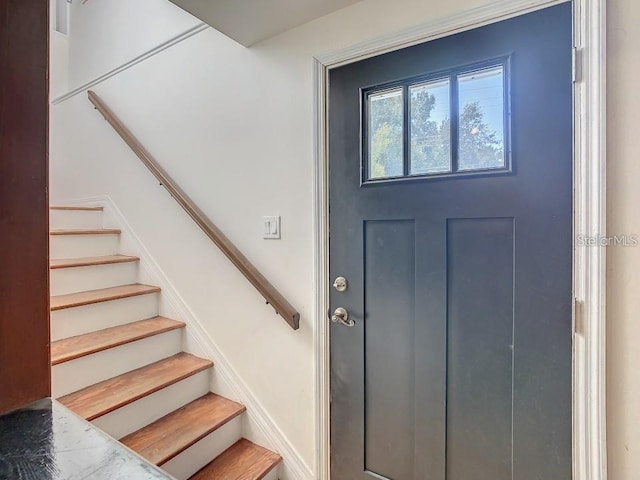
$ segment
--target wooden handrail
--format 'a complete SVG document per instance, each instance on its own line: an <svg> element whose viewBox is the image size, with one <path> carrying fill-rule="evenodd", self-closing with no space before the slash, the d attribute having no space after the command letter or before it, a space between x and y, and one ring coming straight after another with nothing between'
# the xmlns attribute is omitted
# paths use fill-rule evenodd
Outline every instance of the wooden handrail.
<svg viewBox="0 0 640 480"><path fill-rule="evenodd" d="M89 91L88 96L90 101L106 120L167 190L185 211L203 231L218 247L236 267L263 296L268 304L272 305L276 312L283 317L295 331L299 328L300 315L283 296L256 268L206 215L193 202L117 117L93 91Z"/></svg>

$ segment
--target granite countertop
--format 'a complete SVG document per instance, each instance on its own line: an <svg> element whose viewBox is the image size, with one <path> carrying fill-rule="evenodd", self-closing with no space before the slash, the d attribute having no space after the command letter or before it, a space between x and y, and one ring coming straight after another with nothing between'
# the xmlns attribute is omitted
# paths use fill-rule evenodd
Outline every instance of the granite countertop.
<svg viewBox="0 0 640 480"><path fill-rule="evenodd" d="M0 480L126 480L169 480L173 478L137 455L54 400L50 399L43 399L29 406L0 417Z"/></svg>

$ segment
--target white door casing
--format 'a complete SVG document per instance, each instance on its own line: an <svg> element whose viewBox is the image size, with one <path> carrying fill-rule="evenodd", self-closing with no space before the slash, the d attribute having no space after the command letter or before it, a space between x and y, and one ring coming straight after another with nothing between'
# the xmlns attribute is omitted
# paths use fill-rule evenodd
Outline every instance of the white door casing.
<svg viewBox="0 0 640 480"><path fill-rule="evenodd" d="M573 421L573 480L607 480L606 429L605 339L606 329L606 262L605 247L579 245L575 239L584 236L595 238L605 236L606 229L606 0L573 0L574 18L575 75L573 120L574 124L574 288ZM329 444L330 407L329 370L329 330L326 314L329 306L328 239L328 163L326 143L328 136L327 114L328 74L330 69L366 58L474 28L564 2L556 0L499 0L488 4L344 49L315 57L316 149L314 176L314 276L316 327L315 387L317 448L315 470L320 480L328 480L330 471Z"/></svg>

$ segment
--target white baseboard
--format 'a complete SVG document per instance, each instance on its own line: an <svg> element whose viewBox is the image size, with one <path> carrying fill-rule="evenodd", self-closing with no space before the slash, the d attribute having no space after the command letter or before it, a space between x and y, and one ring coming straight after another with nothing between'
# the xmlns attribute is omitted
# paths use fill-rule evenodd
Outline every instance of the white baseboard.
<svg viewBox="0 0 640 480"><path fill-rule="evenodd" d="M218 347L201 323L144 245L113 200L108 196L94 197L57 202L58 205L103 206L105 226L121 228L121 243L125 253L137 255L140 259L140 274L145 282L150 282L162 288L160 307L160 313L185 322L185 351L210 359L214 362L214 391L244 404L248 410L245 416L247 423L242 431L245 437L278 453L284 458L280 471L280 480L313 480L317 478L309 467L246 383L244 383L222 351Z"/></svg>

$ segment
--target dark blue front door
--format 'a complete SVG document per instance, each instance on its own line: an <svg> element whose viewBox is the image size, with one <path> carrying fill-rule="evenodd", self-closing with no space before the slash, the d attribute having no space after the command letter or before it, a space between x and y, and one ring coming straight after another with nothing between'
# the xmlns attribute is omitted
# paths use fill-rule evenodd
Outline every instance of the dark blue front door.
<svg viewBox="0 0 640 480"><path fill-rule="evenodd" d="M330 220L330 275L346 278L346 288L331 288L331 313L340 306L331 329L331 451L333 480L387 479L398 480L571 480L572 106L571 52L572 24L571 3L567 3L331 70L329 90Z"/></svg>

